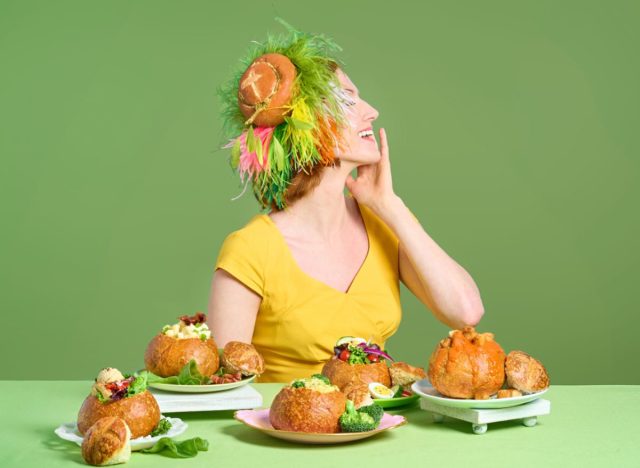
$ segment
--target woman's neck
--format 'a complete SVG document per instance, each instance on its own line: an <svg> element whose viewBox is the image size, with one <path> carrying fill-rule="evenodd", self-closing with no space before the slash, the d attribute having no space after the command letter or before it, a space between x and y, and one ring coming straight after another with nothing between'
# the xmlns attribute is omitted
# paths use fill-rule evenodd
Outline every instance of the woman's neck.
<svg viewBox="0 0 640 468"><path fill-rule="evenodd" d="M355 203L347 200L344 195L345 180L353 168L353 164L341 164L341 167L327 167L323 170L319 184L315 189L294 203L285 210L285 214L295 219L298 226L306 231L306 227L313 238L320 236L322 240L334 239L337 234L341 233L357 209Z"/></svg>

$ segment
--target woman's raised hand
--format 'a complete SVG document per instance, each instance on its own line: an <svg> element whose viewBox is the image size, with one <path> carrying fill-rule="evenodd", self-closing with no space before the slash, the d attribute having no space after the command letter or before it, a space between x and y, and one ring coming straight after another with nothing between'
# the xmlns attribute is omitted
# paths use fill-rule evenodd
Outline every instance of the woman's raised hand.
<svg viewBox="0 0 640 468"><path fill-rule="evenodd" d="M388 142L384 128L380 128L379 132L380 140L380 150L381 158L377 163L360 166L357 169L357 177L354 179L350 174L347 178L346 185L350 192L360 204L364 204L369 207L375 212L380 213L396 196L393 189L389 157Z"/></svg>

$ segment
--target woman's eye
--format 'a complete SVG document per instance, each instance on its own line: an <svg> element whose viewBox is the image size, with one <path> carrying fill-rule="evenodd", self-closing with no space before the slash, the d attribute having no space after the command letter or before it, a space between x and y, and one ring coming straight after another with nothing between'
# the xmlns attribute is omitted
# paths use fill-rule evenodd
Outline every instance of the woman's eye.
<svg viewBox="0 0 640 468"><path fill-rule="evenodd" d="M345 105L350 106L352 106L356 104L356 101L351 99L348 99L348 98L344 100Z"/></svg>

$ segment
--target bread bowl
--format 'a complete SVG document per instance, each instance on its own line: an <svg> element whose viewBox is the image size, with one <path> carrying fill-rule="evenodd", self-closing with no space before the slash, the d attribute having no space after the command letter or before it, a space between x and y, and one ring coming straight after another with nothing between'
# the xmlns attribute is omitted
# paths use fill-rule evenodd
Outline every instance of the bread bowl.
<svg viewBox="0 0 640 468"><path fill-rule="evenodd" d="M99 419L88 429L84 436L81 448L82 457L88 464L98 466L112 465L121 463L125 463L130 459L131 453L130 440L131 436L131 432L125 421L122 418L110 416Z"/></svg>
<svg viewBox="0 0 640 468"><path fill-rule="evenodd" d="M131 432L131 437L135 438L149 435L157 425L160 420L161 415L159 407L155 398L147 389L145 373L128 377L123 376L117 369L109 368L102 370L96 379L90 395L86 397L79 411L77 419L78 432L83 435L99 420L106 417L119 417L125 421Z"/></svg>
<svg viewBox="0 0 640 468"><path fill-rule="evenodd" d="M290 431L314 433L336 433L341 431L339 422L340 416L345 412L347 397L334 385L329 384L317 377L307 379L299 379L286 386L276 395L270 408L269 417L271 423L275 429Z"/></svg>
<svg viewBox="0 0 640 468"><path fill-rule="evenodd" d="M173 325L166 325L159 334L153 337L146 349L144 359L146 369L156 375L162 377L166 377L178 375L184 366L191 360L195 360L198 371L205 376L210 376L219 369L219 358L217 346L205 321L207 317L201 312L192 317L185 316L180 317L179 322Z"/></svg>
<svg viewBox="0 0 640 468"><path fill-rule="evenodd" d="M455 330L451 332L449 337L440 341L431 356L429 362L428 376L431 383L442 395L454 398L473 399L487 399L501 388L505 380L505 353L491 333L477 333L473 327L466 327L462 330Z"/></svg>

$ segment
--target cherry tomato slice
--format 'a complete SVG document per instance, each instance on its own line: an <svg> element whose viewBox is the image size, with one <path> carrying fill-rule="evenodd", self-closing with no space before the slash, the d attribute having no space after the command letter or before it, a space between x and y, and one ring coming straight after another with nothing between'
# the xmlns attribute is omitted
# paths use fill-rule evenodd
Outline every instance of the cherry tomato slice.
<svg viewBox="0 0 640 468"><path fill-rule="evenodd" d="M339 359L343 361L347 361L349 359L350 353L348 349L345 349L341 351L339 355Z"/></svg>
<svg viewBox="0 0 640 468"><path fill-rule="evenodd" d="M372 363L376 363L379 362L379 356L374 354L368 354L367 356L368 360Z"/></svg>

